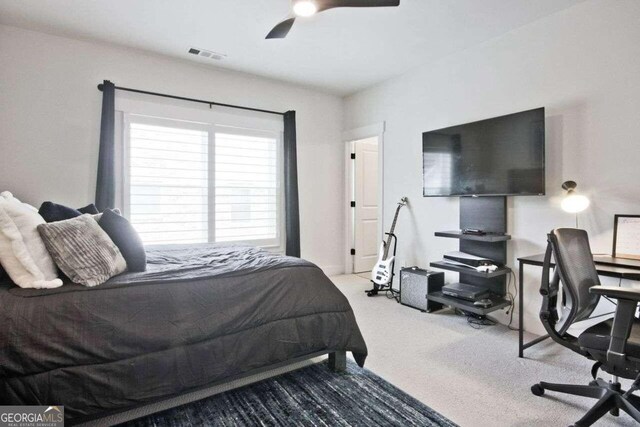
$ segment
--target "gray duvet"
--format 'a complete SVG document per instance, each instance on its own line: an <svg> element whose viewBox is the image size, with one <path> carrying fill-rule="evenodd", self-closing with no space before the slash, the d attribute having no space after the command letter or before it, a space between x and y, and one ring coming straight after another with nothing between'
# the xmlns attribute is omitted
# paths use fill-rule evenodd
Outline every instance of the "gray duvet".
<svg viewBox="0 0 640 427"><path fill-rule="evenodd" d="M125 273L93 289L69 283L59 288L48 290L22 289L5 282L0 284L0 404L64 405L67 420L75 420L124 409L189 391L241 373L319 351L347 350L352 352L358 364L363 365L367 350L348 301L316 265L300 259L275 255L252 247L206 245L156 247L148 250L148 270L143 273Z"/></svg>

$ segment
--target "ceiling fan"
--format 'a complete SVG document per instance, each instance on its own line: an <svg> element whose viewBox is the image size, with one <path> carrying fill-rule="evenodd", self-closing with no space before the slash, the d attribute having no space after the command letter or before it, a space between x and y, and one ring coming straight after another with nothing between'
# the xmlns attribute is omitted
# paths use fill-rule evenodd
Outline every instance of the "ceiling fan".
<svg viewBox="0 0 640 427"><path fill-rule="evenodd" d="M308 17L320 12L330 9L344 7L394 7L399 6L401 0L292 0L292 12L289 17L276 25L269 33L265 39L285 38L289 32L294 22L297 17Z"/></svg>

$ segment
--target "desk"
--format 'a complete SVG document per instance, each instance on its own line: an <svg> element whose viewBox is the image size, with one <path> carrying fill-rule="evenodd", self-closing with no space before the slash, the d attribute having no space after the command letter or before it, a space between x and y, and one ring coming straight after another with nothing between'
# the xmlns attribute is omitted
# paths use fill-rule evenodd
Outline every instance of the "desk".
<svg viewBox="0 0 640 427"><path fill-rule="evenodd" d="M523 312L524 296L523 298L524 265L530 265L542 267L544 263L544 254L539 254L531 256L518 258L519 266L518 298L519 312L519 357L522 359L524 350L548 338L550 335L544 335L524 344L524 333ZM636 260L617 258L606 255L594 255L594 260L598 274L602 276L612 277L621 279L630 274L638 275L640 272L640 261ZM551 267L556 267L552 258Z"/></svg>

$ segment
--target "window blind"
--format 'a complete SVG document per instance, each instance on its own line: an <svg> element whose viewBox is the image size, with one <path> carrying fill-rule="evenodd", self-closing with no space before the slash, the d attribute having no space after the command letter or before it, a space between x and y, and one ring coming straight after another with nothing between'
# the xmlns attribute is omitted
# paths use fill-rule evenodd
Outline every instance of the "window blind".
<svg viewBox="0 0 640 427"><path fill-rule="evenodd" d="M278 157L277 141L276 137L258 136L238 132L230 133L217 132L215 136L215 238L218 242L241 241L270 241L274 244L278 237L278 206L279 194L277 161Z"/></svg>
<svg viewBox="0 0 640 427"><path fill-rule="evenodd" d="M200 243L209 241L208 175L208 153L209 135L207 131L134 123L130 123L129 148L129 213L130 221L146 244L182 243Z"/></svg>
<svg viewBox="0 0 640 427"><path fill-rule="evenodd" d="M125 185L125 203L127 214L145 244L228 242L244 242L261 246L279 247L281 243L281 154L279 134L275 132L250 130L167 119L132 116L128 123L128 143L125 157L128 174Z"/></svg>

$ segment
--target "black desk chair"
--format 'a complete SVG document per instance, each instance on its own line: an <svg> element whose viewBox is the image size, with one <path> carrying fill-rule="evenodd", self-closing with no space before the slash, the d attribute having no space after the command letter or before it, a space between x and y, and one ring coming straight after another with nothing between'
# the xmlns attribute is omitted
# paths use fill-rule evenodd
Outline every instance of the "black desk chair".
<svg viewBox="0 0 640 427"><path fill-rule="evenodd" d="M597 403L574 426L590 426L608 412L617 417L620 408L640 423L640 397L631 394L640 388L640 320L635 318L635 311L640 298L640 290L601 286L593 260L587 233L583 230L564 228L553 230L548 236L548 243L543 270L543 277L540 291L544 301L539 315L545 328L553 340L589 359L596 361L591 372L594 379L587 385L572 385L541 382L531 387L532 393L540 397L547 390L598 399ZM618 300L614 318L606 320L588 328L576 338L566 333L568 328L574 323L588 318L594 310L601 296ZM621 389L618 377L636 380L627 392ZM612 380L608 382L596 377L599 368L612 375ZM552 253L556 263L553 279L549 280L550 263ZM558 293L561 282L563 286L563 300L558 314ZM632 274L629 279L640 280L640 274Z"/></svg>

